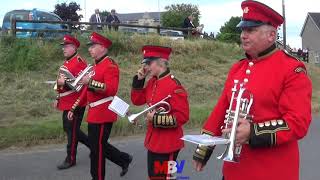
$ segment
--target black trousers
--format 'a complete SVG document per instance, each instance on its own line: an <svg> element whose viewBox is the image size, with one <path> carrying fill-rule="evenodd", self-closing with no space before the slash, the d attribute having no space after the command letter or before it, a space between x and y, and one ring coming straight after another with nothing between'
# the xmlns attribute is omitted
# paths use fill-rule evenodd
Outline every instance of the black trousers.
<svg viewBox="0 0 320 180"><path fill-rule="evenodd" d="M70 121L67 116L68 115L68 111L63 111L63 117L62 115L63 123L63 128L67 135L67 154L66 161L70 163L76 163L76 158L78 142L80 141L81 143L85 145L89 148L89 142L88 137L84 132L80 130L80 128L85 110L85 107L80 107L82 108L77 108L74 113L74 120Z"/></svg>
<svg viewBox="0 0 320 180"><path fill-rule="evenodd" d="M120 26L115 25L111 26L112 25L108 25L109 32L110 31L111 31L113 27L114 31L118 31L119 27Z"/></svg>
<svg viewBox="0 0 320 180"><path fill-rule="evenodd" d="M122 152L115 147L108 143L108 141L111 131L113 123L95 124L89 123L88 126L88 135L91 149L90 158L91 159L90 172L93 180L104 180L105 174L105 158L109 159L112 162L116 164L121 167L125 167L129 162L129 154Z"/></svg>
<svg viewBox="0 0 320 180"><path fill-rule="evenodd" d="M163 164L164 161L176 161L177 157L178 157L179 151L174 152L169 154L161 154L148 151L147 159L148 163L148 175L150 180L166 180L168 176L169 178L170 176L170 174L163 173L159 173L155 168L155 162L162 164Z"/></svg>

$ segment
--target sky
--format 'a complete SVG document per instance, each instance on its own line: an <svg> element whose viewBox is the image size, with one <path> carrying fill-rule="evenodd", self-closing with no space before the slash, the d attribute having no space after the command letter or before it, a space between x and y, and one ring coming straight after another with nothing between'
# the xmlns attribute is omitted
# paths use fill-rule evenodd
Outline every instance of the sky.
<svg viewBox="0 0 320 180"><path fill-rule="evenodd" d="M119 13L148 12L159 11L163 11L165 6L172 4L183 3L190 3L196 5L198 5L201 13L200 23L205 25L205 31L217 33L222 25L229 20L231 16L242 16L241 4L242 0L0 0L0 23L2 26L2 20L6 12L16 9L29 9L36 8L53 11L56 3L69 2L74 1L80 4L82 9L79 13L84 15L86 17L81 21L87 21L96 8L103 10L108 10L115 9ZM287 30L287 42L292 47L301 48L301 42L300 33L308 12L320 12L320 1L316 0L306 0L302 1L292 0L285 0L286 6ZM257 0L268 5L280 13L282 13L282 0Z"/></svg>

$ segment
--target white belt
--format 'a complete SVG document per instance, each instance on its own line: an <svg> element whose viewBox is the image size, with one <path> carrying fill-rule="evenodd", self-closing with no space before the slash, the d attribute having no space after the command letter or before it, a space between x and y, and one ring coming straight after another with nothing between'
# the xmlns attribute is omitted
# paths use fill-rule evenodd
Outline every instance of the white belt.
<svg viewBox="0 0 320 180"><path fill-rule="evenodd" d="M104 98L95 102L89 104L90 108L92 108L105 103L113 100L114 97L110 96L111 97Z"/></svg>
<svg viewBox="0 0 320 180"><path fill-rule="evenodd" d="M71 90L63 93L61 93L59 95L59 97L64 97L69 95L77 91Z"/></svg>

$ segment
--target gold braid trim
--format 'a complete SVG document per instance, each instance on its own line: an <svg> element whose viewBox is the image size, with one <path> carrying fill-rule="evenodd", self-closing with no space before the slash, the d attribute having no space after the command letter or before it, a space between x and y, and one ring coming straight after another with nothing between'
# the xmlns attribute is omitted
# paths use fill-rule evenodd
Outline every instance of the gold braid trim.
<svg viewBox="0 0 320 180"><path fill-rule="evenodd" d="M156 128L173 128L177 127L177 123L176 119L173 115L163 114L156 113L153 118L153 127Z"/></svg>
<svg viewBox="0 0 320 180"><path fill-rule="evenodd" d="M208 146L198 145L194 153L193 158L195 160L199 162L200 162L205 165L210 158L213 151L213 148ZM201 130L202 134L206 134L210 136L213 136L213 133L204 129Z"/></svg>
<svg viewBox="0 0 320 180"><path fill-rule="evenodd" d="M250 140L249 141L250 146L254 148L257 147L272 147L276 145L276 133L280 131L286 131L290 130L290 129L287 123L283 120L272 120L270 121L266 121L262 123L255 123L251 124Z"/></svg>
<svg viewBox="0 0 320 180"><path fill-rule="evenodd" d="M79 97L73 105L70 111L72 112L76 111L75 110L78 106L80 102L80 98Z"/></svg>
<svg viewBox="0 0 320 180"><path fill-rule="evenodd" d="M105 89L106 87L105 83L102 83L98 81L90 79L88 87L89 90L94 91L100 90L100 91Z"/></svg>

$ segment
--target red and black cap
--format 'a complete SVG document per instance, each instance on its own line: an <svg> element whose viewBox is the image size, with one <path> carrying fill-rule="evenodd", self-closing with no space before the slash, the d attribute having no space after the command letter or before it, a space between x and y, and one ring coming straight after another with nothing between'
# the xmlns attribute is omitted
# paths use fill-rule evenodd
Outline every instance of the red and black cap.
<svg viewBox="0 0 320 180"><path fill-rule="evenodd" d="M77 48L81 47L80 46L80 42L74 37L70 35L64 35L63 42L59 44L63 45L72 44Z"/></svg>
<svg viewBox="0 0 320 180"><path fill-rule="evenodd" d="M159 46L147 45L142 48L143 55L144 61L143 59L142 64L145 63L151 62L152 61L161 58L167 61L169 61L169 57L172 51L172 49L168 47Z"/></svg>
<svg viewBox="0 0 320 180"><path fill-rule="evenodd" d="M242 2L241 7L243 10L243 16L241 22L236 26L240 28L251 27L255 27L263 25L268 24L276 28L277 28L284 22L284 18L277 12L268 6L262 3L256 1L248 0Z"/></svg>
<svg viewBox="0 0 320 180"><path fill-rule="evenodd" d="M95 32L94 32L89 36L89 40L91 40L86 44L88 45L99 44L105 47L105 48L109 48L112 44L112 41L105 37Z"/></svg>

